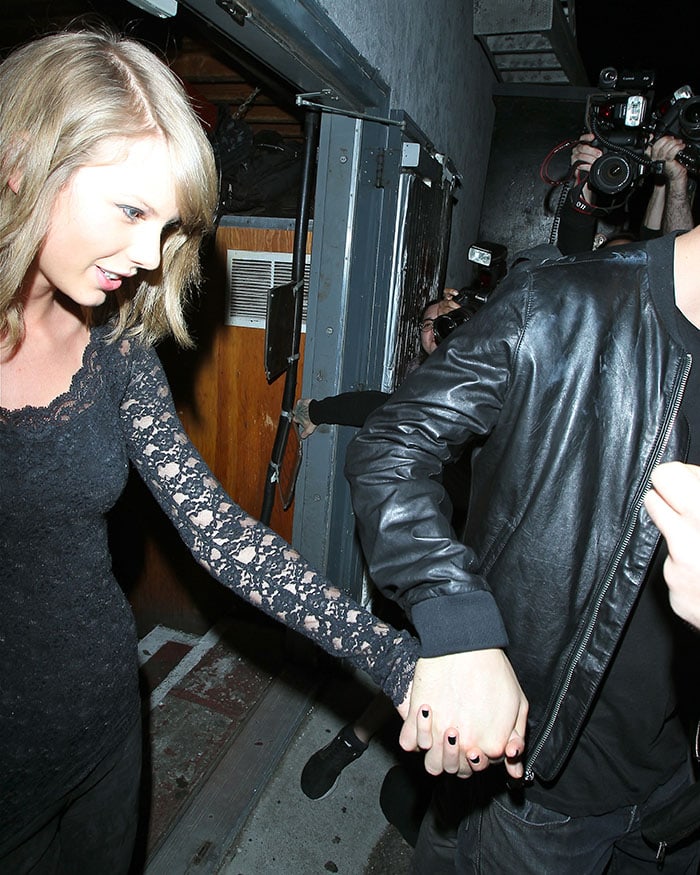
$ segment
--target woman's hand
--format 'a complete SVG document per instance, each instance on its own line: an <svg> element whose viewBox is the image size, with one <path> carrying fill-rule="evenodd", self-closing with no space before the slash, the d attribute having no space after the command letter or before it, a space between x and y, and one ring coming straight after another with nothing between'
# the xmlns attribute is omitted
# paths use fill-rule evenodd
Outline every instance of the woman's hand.
<svg viewBox="0 0 700 875"><path fill-rule="evenodd" d="M502 650L490 649L419 660L411 689L410 706L400 737L401 746L406 750L425 750L425 769L433 775L445 771L467 777L495 762L505 761L506 770L515 779L523 776L522 756L524 751L528 704L507 658Z"/></svg>

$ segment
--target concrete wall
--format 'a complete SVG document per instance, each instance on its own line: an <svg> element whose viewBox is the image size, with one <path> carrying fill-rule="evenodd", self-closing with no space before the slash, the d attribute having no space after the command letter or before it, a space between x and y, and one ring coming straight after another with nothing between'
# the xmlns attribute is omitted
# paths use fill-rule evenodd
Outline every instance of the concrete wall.
<svg viewBox="0 0 700 875"><path fill-rule="evenodd" d="M494 116L491 94L495 77L485 56L472 34L472 0L353 0L319 0L319 4L362 56L372 65L391 88L391 108L407 112L439 151L450 156L462 178L455 206L447 278L448 285L463 285L469 277L466 265L466 248L477 238Z"/></svg>

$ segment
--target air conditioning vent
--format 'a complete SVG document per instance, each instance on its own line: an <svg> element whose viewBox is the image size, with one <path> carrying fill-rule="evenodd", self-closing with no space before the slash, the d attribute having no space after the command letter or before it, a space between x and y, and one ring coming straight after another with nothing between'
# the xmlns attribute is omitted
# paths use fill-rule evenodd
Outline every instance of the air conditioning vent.
<svg viewBox="0 0 700 875"><path fill-rule="evenodd" d="M265 328L267 297L268 291L273 287L291 282L292 276L292 253L240 250L227 250L227 287L225 321L226 325L241 327ZM302 331L306 330L306 324L310 262L310 255L307 254L304 274L304 295L302 319Z"/></svg>

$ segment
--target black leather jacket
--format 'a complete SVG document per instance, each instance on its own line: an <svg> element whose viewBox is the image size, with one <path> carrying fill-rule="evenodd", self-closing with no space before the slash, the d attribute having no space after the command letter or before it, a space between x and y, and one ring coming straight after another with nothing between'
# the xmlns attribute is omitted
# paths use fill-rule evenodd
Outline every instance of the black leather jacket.
<svg viewBox="0 0 700 875"><path fill-rule="evenodd" d="M434 353L368 421L349 448L346 467L362 542L375 583L404 607L421 638L424 656L504 646L530 704L526 774L550 781L558 772L580 729L643 582L659 537L642 504L652 469L662 460L686 458L688 425L677 415L691 361L673 334L672 236L648 243L517 267L483 308ZM439 481L441 466L468 441L474 442L472 492L464 543L458 542L439 506L444 494Z"/></svg>

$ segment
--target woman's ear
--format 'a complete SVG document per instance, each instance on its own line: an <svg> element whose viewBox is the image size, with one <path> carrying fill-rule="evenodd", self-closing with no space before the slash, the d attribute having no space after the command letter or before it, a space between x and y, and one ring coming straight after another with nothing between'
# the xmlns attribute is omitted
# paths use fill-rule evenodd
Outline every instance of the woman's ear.
<svg viewBox="0 0 700 875"><path fill-rule="evenodd" d="M22 178L22 174L18 172L12 175L8 180L7 184L10 189L14 194L18 194L21 184Z"/></svg>

